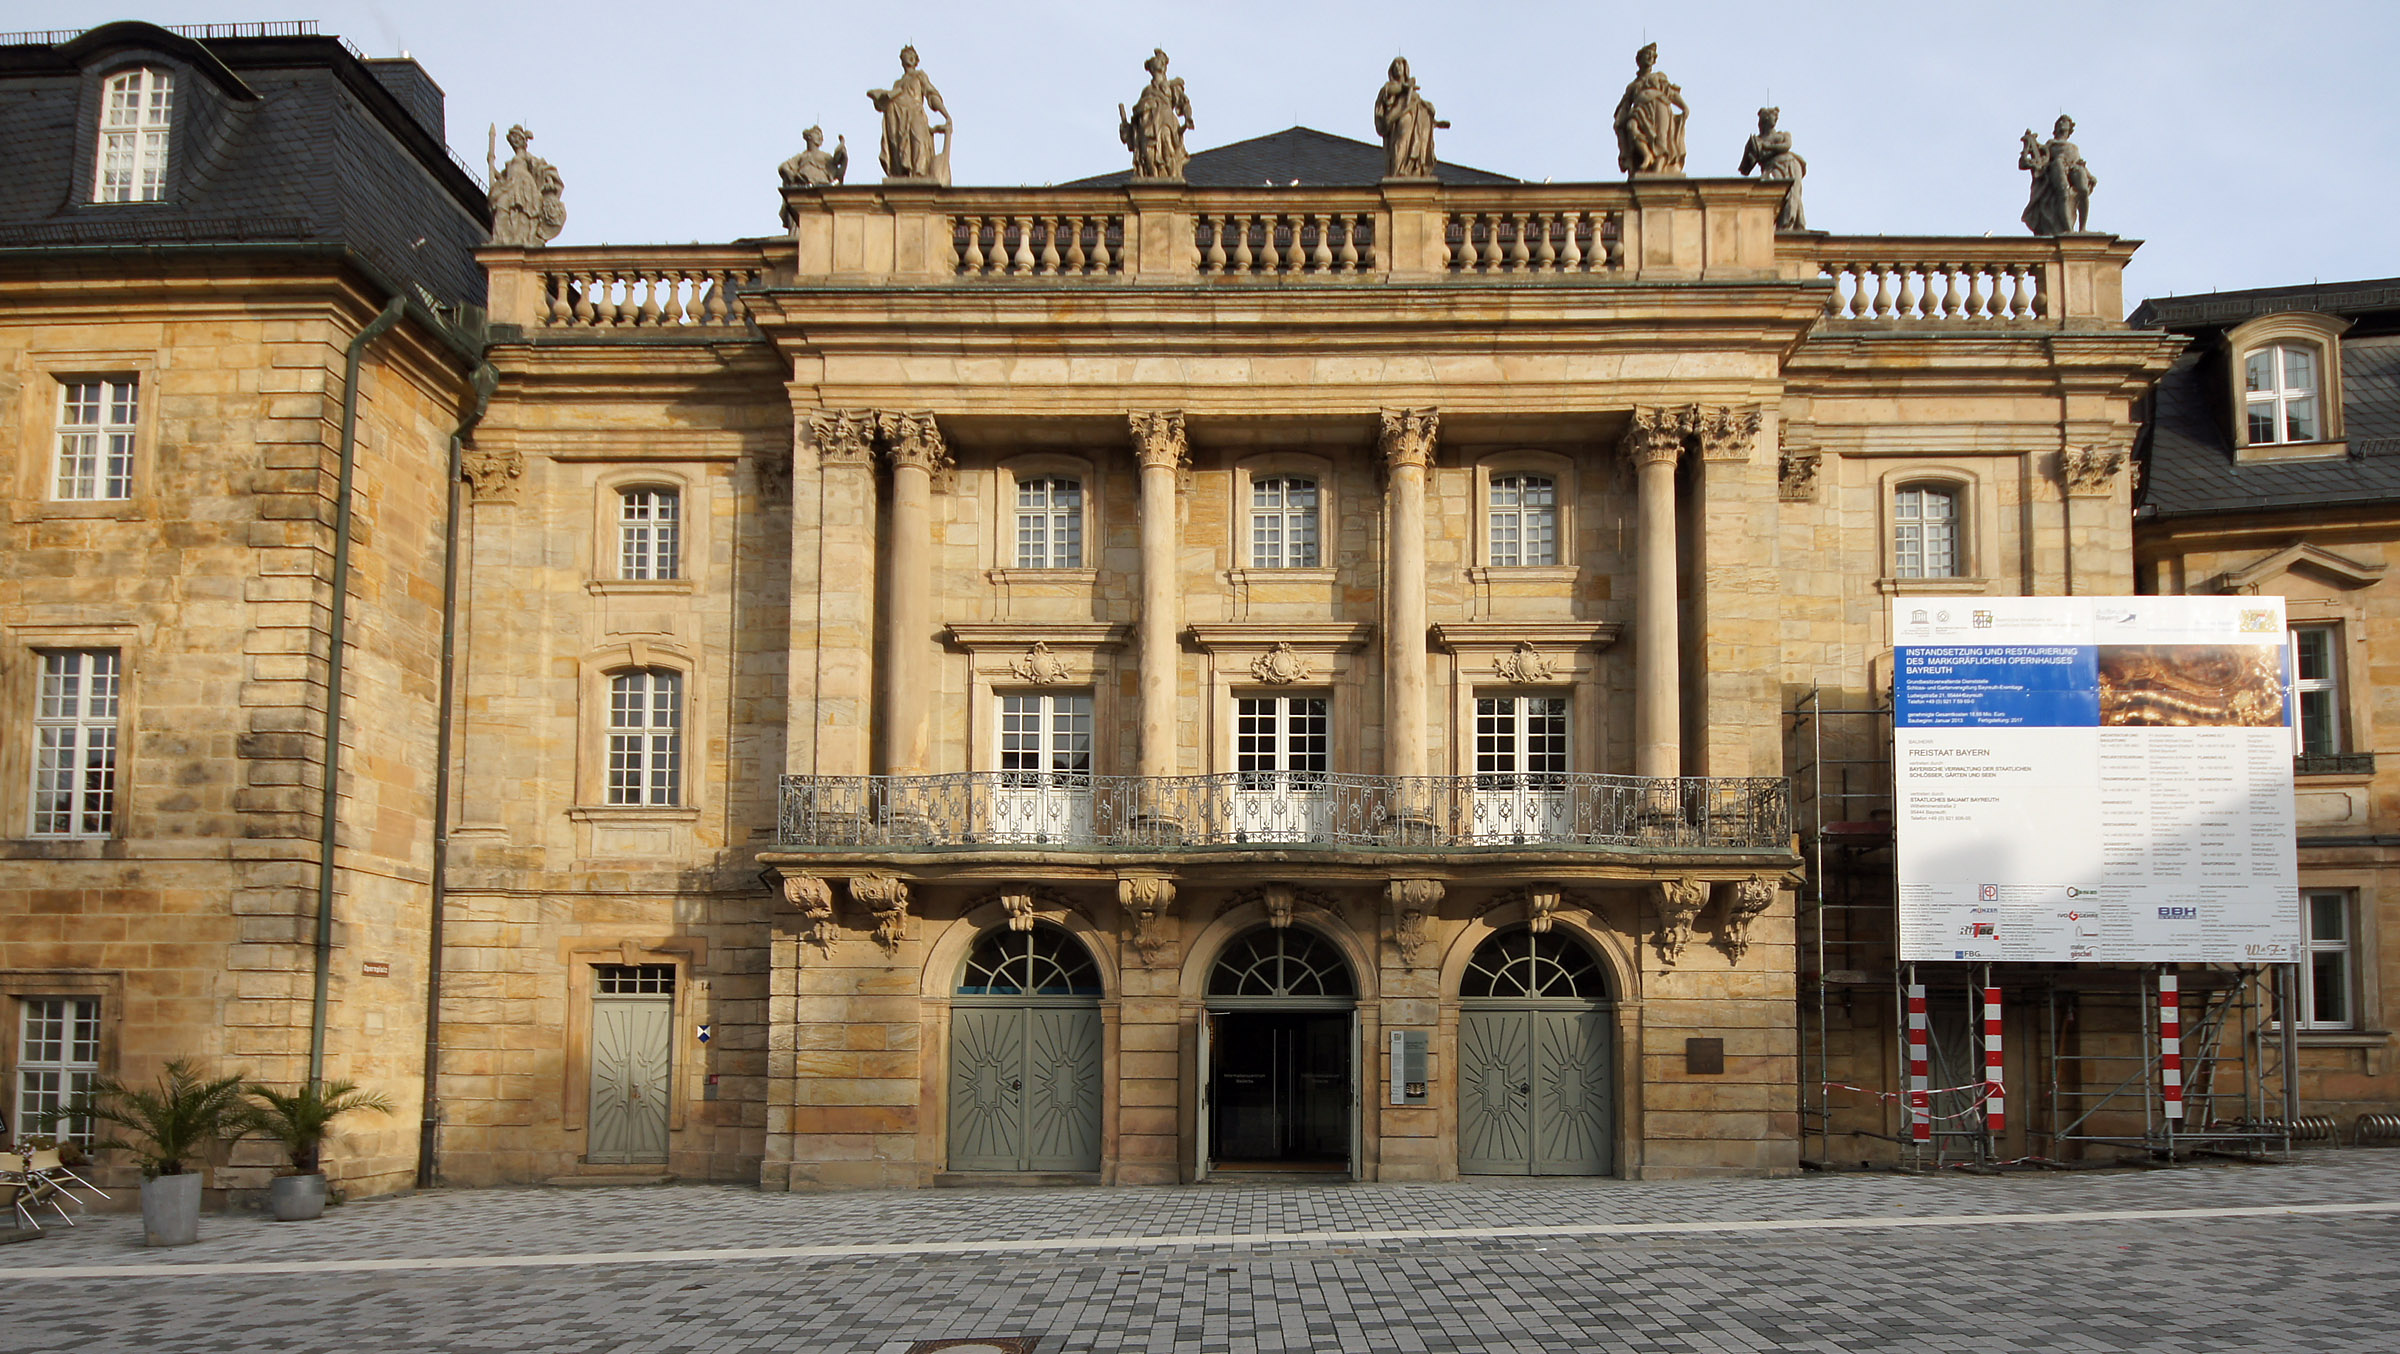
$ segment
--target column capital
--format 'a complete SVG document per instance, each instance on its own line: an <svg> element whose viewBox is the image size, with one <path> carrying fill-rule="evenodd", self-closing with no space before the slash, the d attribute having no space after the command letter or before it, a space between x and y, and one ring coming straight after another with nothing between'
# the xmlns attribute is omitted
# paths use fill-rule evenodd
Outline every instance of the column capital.
<svg viewBox="0 0 2400 1354"><path fill-rule="evenodd" d="M1439 412L1436 408L1394 408L1381 410L1380 433L1380 448L1387 472L1410 466L1425 468L1430 466L1438 438Z"/></svg>
<svg viewBox="0 0 2400 1354"><path fill-rule="evenodd" d="M879 416L872 410L828 410L806 415L805 426L822 464L866 465L870 460Z"/></svg>
<svg viewBox="0 0 2400 1354"><path fill-rule="evenodd" d="M1129 430L1140 465L1145 468L1159 467L1179 471L1188 463L1189 450L1185 432L1184 417L1180 411L1145 411L1129 413L1128 418Z"/></svg>
<svg viewBox="0 0 2400 1354"><path fill-rule="evenodd" d="M2059 475L2066 494L2081 496L2104 496L2112 493L2114 480L2127 467L2129 459L2125 448L2105 445L2068 445L2058 455Z"/></svg>
<svg viewBox="0 0 2400 1354"><path fill-rule="evenodd" d="M1705 461L1724 461L1745 462L1751 459L1763 424L1763 411L1756 405L1714 407L1693 406L1691 410L1693 431L1697 438L1701 458Z"/></svg>
<svg viewBox="0 0 2400 1354"><path fill-rule="evenodd" d="M1671 466L1679 459L1693 430L1697 406L1636 406L1620 444L1624 454L1638 466L1665 464Z"/></svg>
<svg viewBox="0 0 2400 1354"><path fill-rule="evenodd" d="M882 443L885 456L896 466L914 467L932 474L952 468L953 462L935 418L931 413L909 413L881 412L876 415L876 430Z"/></svg>

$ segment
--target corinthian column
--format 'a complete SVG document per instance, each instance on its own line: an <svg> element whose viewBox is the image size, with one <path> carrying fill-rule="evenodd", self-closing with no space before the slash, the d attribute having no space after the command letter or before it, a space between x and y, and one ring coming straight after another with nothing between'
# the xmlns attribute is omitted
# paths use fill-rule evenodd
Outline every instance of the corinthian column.
<svg viewBox="0 0 2400 1354"><path fill-rule="evenodd" d="M878 431L892 468L890 571L882 661L878 670L885 717L879 747L884 774L921 775L930 773L931 700L938 657L931 619L933 586L931 529L932 476L951 462L939 429L932 415L883 413L878 417Z"/></svg>
<svg viewBox="0 0 2400 1354"><path fill-rule="evenodd" d="M1439 412L1433 409L1390 409L1382 412L1380 445L1386 473L1385 503L1387 548L1384 627L1385 711L1385 771L1393 777L1427 776L1427 662L1425 482L1438 434Z"/></svg>
<svg viewBox="0 0 2400 1354"><path fill-rule="evenodd" d="M1139 704L1138 774L1147 778L1176 775L1178 639L1181 591L1177 574L1179 535L1177 520L1178 474L1189 457L1182 415L1174 411L1129 414L1129 425L1139 463L1139 544L1142 598L1138 624Z"/></svg>
<svg viewBox="0 0 2400 1354"><path fill-rule="evenodd" d="M1676 470L1689 430L1689 410L1664 408L1636 408L1622 446L1636 468L1635 773L1642 776L1669 777L1680 775L1679 636L1678 632Z"/></svg>

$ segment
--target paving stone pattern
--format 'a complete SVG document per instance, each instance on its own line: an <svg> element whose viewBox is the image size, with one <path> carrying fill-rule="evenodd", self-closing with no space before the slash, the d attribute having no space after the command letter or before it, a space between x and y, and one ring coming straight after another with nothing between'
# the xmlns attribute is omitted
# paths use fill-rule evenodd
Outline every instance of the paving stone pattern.
<svg viewBox="0 0 2400 1354"><path fill-rule="evenodd" d="M4 1253L13 1277L0 1292L0 1347L12 1350L845 1351L899 1354L923 1340L1036 1335L1042 1352L1131 1350L1239 1354L1285 1350L1994 1351L2243 1350L2390 1351L2400 1322L2400 1211L1659 1234L1623 1236L1456 1236L1273 1243L1268 1234L1476 1229L2400 1203L2400 1152L2313 1153L2294 1165L1997 1178L1842 1176L1765 1181L1256 1186L776 1195L722 1187L446 1192L349 1205L310 1225L211 1216L198 1246L163 1252L140 1248L138 1219L107 1215ZM1042 1250L817 1259L680 1257L612 1262L607 1251L1065 1241ZM1253 1244L1077 1249L1074 1240L1221 1233L1261 1234ZM313 1274L171 1271L330 1259L383 1262L393 1268ZM409 1268L409 1261L581 1256L535 1267ZM122 1277L79 1277L88 1265L124 1269Z"/></svg>

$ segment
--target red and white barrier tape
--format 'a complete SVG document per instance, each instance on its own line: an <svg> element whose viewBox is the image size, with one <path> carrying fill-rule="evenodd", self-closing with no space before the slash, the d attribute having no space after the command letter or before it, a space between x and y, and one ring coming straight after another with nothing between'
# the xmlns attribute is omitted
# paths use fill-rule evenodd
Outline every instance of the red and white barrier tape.
<svg viewBox="0 0 2400 1354"><path fill-rule="evenodd" d="M1908 1024L1908 1102L1911 1139L1919 1143L1931 1141L1929 1090L1928 1026L1926 988L1920 984L1909 984L1906 989Z"/></svg>
<svg viewBox="0 0 2400 1354"><path fill-rule="evenodd" d="M2184 1118L2180 1026L2179 987L2177 975L2171 971L2163 971L2159 981L2159 1012L2161 1085L2165 1119L2180 1122Z"/></svg>
<svg viewBox="0 0 2400 1354"><path fill-rule="evenodd" d="M1987 986L1983 991L1983 1039L1985 1070L1984 1105L1987 1131L1997 1136L2005 1131L2005 1096L2003 1074L2003 1044L2000 988Z"/></svg>

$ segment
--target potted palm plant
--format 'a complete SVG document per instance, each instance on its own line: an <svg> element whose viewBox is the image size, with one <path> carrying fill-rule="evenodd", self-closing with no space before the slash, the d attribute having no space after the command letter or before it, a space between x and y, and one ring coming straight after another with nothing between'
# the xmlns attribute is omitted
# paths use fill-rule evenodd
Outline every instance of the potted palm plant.
<svg viewBox="0 0 2400 1354"><path fill-rule="evenodd" d="M388 1097L345 1081L304 1083L295 1091L286 1093L257 1083L247 1087L253 1102L246 1115L247 1127L282 1144L291 1169L270 1181L268 1208L277 1221L308 1220L321 1216L327 1197L327 1180L321 1169L322 1148L336 1118L357 1111L389 1112L393 1108Z"/></svg>
<svg viewBox="0 0 2400 1354"><path fill-rule="evenodd" d="M132 1132L138 1140L130 1144L112 1137L93 1144L98 1147L133 1150L145 1176L141 1195L145 1245L176 1246L195 1242L206 1154L219 1142L241 1137L247 1128L240 1073L217 1079L202 1078L185 1060L168 1061L155 1089L128 1086L111 1078L96 1079L90 1092L54 1119L86 1118Z"/></svg>

